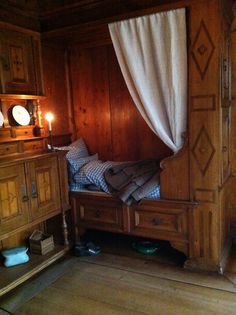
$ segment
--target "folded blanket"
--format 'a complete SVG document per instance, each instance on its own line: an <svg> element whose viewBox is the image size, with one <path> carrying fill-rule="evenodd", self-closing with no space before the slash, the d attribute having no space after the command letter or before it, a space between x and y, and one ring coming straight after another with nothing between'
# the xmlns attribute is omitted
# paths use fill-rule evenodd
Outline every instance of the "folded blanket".
<svg viewBox="0 0 236 315"><path fill-rule="evenodd" d="M147 160L143 160L136 162L131 162L125 163L112 167L105 171L104 176L109 188L109 191L117 196L125 203L129 205L134 201L138 202L154 189L160 183L159 176L160 173L159 160L149 159Z"/></svg>

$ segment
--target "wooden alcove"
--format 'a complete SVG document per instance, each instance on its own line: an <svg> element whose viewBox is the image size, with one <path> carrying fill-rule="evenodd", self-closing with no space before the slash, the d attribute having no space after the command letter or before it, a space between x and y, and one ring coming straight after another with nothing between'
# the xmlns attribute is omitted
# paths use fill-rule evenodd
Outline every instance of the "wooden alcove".
<svg viewBox="0 0 236 315"><path fill-rule="evenodd" d="M65 38L67 43L66 50L70 77L72 108L74 115L75 137L83 136L92 154L98 152L102 159L128 160L126 158L137 159L147 157L141 147L140 139L144 139L145 145L155 148L156 152L149 150L149 157L159 157L163 158L161 165L163 170L161 174L161 198L165 200L197 202L190 220L191 236L189 240L191 249L188 255L187 267L223 272L224 267L230 246L229 229L229 202L226 198L232 189L231 170L231 148L230 137L231 129L230 108L231 104L230 31L230 27L232 16L232 1L211 0L203 1L180 0L182 1L166 1L154 7L72 27L45 33L43 37L45 41L54 40L55 42L61 38ZM169 152L165 149L158 150L151 136L142 138L146 131L144 127L138 135L138 125L132 118L130 106L132 102L120 79L120 75L107 29L107 23L117 20L174 9L185 6L187 14L188 56L188 120L187 141L183 149L175 156L167 157ZM77 203L87 196L79 195ZM134 144L132 148L128 146Z"/></svg>
<svg viewBox="0 0 236 315"><path fill-rule="evenodd" d="M191 235L188 240L191 248L186 265L190 268L223 271L230 245L229 232L229 196L233 189L231 175L231 98L230 31L232 4L231 0L170 0L150 1L151 7L145 6L146 1L140 1L138 5L127 6L125 11L116 4L107 10L99 10L99 0L95 3L92 18L83 4L66 9L63 17L63 6L57 15L51 2L52 11L47 13L41 20L45 82L46 92L52 100L49 104L61 119L63 128L71 129L74 138L83 137L88 145L91 154L98 152L102 160L135 160L148 157L156 157L162 159L161 188L161 198L173 202L198 202L189 219L189 227ZM187 141L185 147L175 156L170 156L170 152L156 136L150 132L136 111L122 78L109 35L107 24L115 21L172 9L185 7L187 14L188 56L188 120ZM55 73L62 77L61 83L55 77ZM77 202L86 196L79 196ZM57 108L53 103L59 104Z"/></svg>

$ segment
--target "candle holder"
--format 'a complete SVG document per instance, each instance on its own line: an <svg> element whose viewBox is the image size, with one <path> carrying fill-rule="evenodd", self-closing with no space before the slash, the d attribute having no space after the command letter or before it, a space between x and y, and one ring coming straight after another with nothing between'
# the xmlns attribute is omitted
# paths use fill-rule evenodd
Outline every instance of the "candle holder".
<svg viewBox="0 0 236 315"><path fill-rule="evenodd" d="M52 151L54 151L52 136L52 121L54 118L53 114L51 113L47 113L45 116L45 117L48 122L49 138L49 143L51 152Z"/></svg>
<svg viewBox="0 0 236 315"><path fill-rule="evenodd" d="M53 146L52 134L52 130L49 130L49 141L50 149L51 151L55 151L54 147Z"/></svg>

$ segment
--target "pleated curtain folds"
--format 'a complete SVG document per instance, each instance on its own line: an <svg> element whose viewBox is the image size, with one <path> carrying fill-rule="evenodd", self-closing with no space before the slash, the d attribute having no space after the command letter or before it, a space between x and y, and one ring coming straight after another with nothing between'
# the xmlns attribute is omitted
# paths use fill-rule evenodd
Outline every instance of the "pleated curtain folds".
<svg viewBox="0 0 236 315"><path fill-rule="evenodd" d="M176 152L182 147L183 143L182 133L186 130L187 110L187 53L185 8L168 11L109 24L109 29L113 44L120 67L130 93L137 108L149 126L163 141L166 145Z"/></svg>

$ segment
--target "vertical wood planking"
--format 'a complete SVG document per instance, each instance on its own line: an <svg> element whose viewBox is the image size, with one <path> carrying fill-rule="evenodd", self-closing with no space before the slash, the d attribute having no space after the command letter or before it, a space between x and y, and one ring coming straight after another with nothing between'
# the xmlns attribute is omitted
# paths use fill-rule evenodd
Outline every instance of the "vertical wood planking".
<svg viewBox="0 0 236 315"><path fill-rule="evenodd" d="M113 146L113 156L114 160L136 160L138 157L138 151L140 143L138 139L138 135L137 114L135 106L129 93L122 75L114 50L112 46L109 46L108 50L109 52L109 84L110 94L111 116L111 124L112 130L111 130Z"/></svg>
<svg viewBox="0 0 236 315"><path fill-rule="evenodd" d="M129 93L118 64L113 47L110 45L96 47L82 48L75 46L70 50L70 65L75 122L76 128L76 137L83 136L92 154L98 152L101 159L108 160L112 159L118 161L135 160L149 158L163 158L171 154L171 150L152 132L138 111Z"/></svg>
<svg viewBox="0 0 236 315"><path fill-rule="evenodd" d="M113 156L115 160L126 160L128 159L133 160L157 157L162 158L171 155L171 150L160 140L158 136L153 133L137 109L130 95L122 74L114 51L113 46L109 46L109 75L110 97L111 110L112 128L113 150Z"/></svg>
<svg viewBox="0 0 236 315"><path fill-rule="evenodd" d="M47 122L45 120L45 113L49 111L53 113L56 119L53 122L53 134L63 134L70 133L69 120L69 113L67 97L66 77L65 68L64 55L65 53L63 48L59 47L48 46L47 44L44 44L42 48L43 64L45 91L47 97L46 100L41 102L41 108L43 121L45 126L47 126Z"/></svg>
<svg viewBox="0 0 236 315"><path fill-rule="evenodd" d="M112 159L111 140L110 113L108 77L108 73L107 50L106 46L100 46L102 47L80 49L79 47L74 47L70 54L70 59L72 90L76 130L76 137L83 136L92 154L98 152L101 159Z"/></svg>

